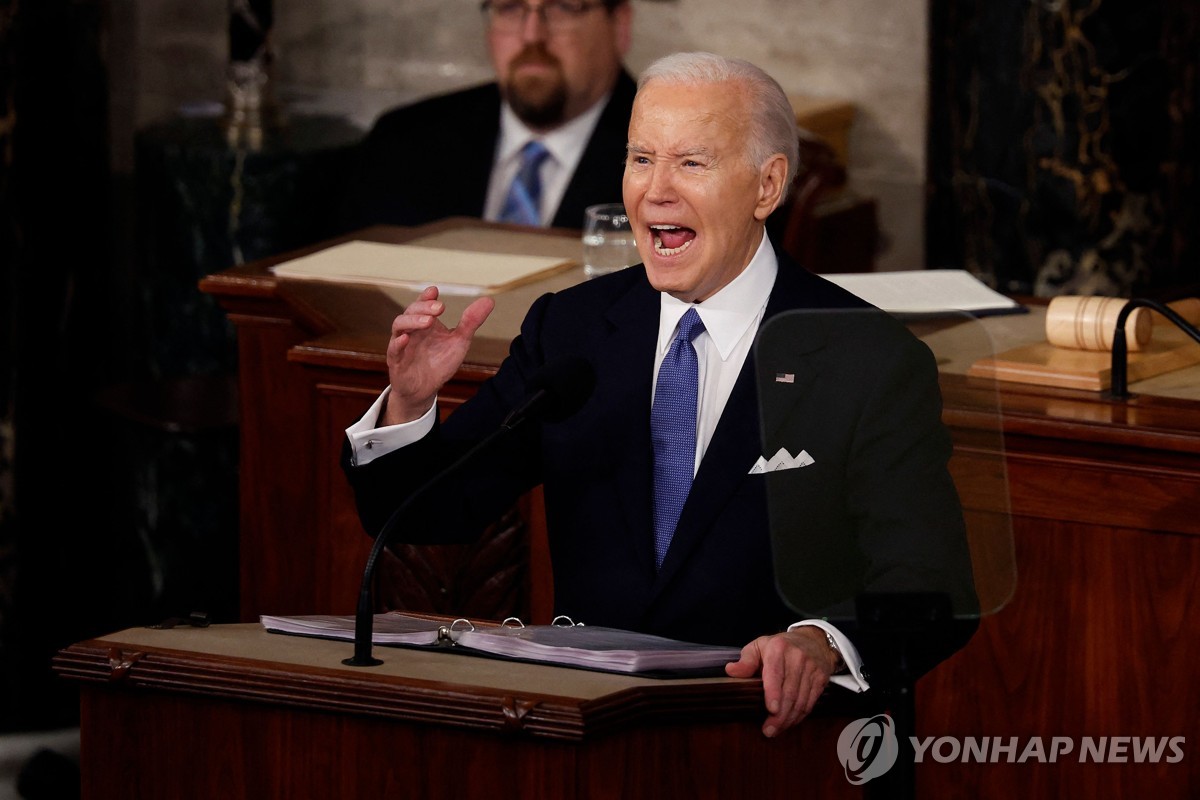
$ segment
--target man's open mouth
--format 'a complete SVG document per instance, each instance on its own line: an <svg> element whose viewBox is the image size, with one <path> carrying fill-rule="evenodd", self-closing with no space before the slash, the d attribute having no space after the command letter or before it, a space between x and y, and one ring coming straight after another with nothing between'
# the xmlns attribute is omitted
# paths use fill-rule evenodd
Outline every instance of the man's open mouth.
<svg viewBox="0 0 1200 800"><path fill-rule="evenodd" d="M649 226L652 232L655 252L660 255L671 256L681 253L696 239L696 232L692 229L684 227L664 224L655 224Z"/></svg>

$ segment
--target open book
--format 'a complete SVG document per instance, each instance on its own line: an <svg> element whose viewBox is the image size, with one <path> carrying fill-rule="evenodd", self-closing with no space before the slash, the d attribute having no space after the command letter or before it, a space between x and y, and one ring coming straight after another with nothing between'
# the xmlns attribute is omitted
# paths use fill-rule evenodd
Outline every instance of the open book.
<svg viewBox="0 0 1200 800"><path fill-rule="evenodd" d="M477 626L463 619L448 622L391 612L374 615L373 644L426 647L444 646L457 651L563 666L624 673L722 673L724 665L739 658L740 648L692 643L618 629L577 624L532 625L510 624ZM355 617L322 615L285 617L264 615L260 619L264 627L271 632L354 641Z"/></svg>

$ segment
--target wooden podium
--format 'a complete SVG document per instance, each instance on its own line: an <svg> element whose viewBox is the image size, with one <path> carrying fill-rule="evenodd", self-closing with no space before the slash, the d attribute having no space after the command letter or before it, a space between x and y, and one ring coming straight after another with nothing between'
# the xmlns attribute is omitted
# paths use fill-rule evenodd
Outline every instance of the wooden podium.
<svg viewBox="0 0 1200 800"><path fill-rule="evenodd" d="M837 737L848 718L816 715L780 739L765 739L760 729L764 714L760 681L722 678L659 680L486 659L444 652L375 648L384 665L366 669L342 666L351 644L270 634L255 623L169 630L132 629L68 647L54 659L59 675L80 681L83 793L86 799L407 798L415 800L637 798L856 797L862 794L844 779L836 751Z"/></svg>

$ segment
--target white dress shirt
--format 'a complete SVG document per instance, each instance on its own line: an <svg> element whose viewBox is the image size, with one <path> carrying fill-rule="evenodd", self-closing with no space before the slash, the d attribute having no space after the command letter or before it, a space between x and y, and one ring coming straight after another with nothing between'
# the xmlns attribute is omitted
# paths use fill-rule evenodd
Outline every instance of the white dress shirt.
<svg viewBox="0 0 1200 800"><path fill-rule="evenodd" d="M694 475L710 442L733 387L750 351L776 278L777 260L765 233L757 250L746 268L732 281L700 304L690 304L664 293L660 293L660 323L654 369L654 390L656 390L659 369L677 333L679 321L689 308L695 308L705 328L692 342L698 357L697 435Z"/></svg>
<svg viewBox="0 0 1200 800"><path fill-rule="evenodd" d="M497 221L502 210L509 188L521 165L520 152L528 142L535 139L540 140L550 154L540 168L541 188L540 215L541 225L549 225L552 221L601 114L609 99L608 94L582 114L548 133L538 134L527 127L506 104L502 104L499 136L484 209L484 219ZM595 202L620 202L620 197L598 198ZM581 228L585 221L581 219L576 222Z"/></svg>
<svg viewBox="0 0 1200 800"><path fill-rule="evenodd" d="M654 384L656 388L658 371L676 333L679 321L689 308L695 307L706 328L692 341L698 356L699 374L696 469L711 439L733 387L751 349L777 275L778 262L766 233L748 266L732 281L711 297L698 304L690 304L660 293L660 322L654 368ZM352 463L361 466L386 453L417 441L431 431L436 417L436 403L418 420L398 425L375 428L388 392L386 388L362 418L345 430L352 448ZM788 630L804 626L819 627L832 638L846 665L847 672L832 676L831 682L855 692L864 692L870 687L862 673L861 657L851 641L828 621L813 619L794 623Z"/></svg>

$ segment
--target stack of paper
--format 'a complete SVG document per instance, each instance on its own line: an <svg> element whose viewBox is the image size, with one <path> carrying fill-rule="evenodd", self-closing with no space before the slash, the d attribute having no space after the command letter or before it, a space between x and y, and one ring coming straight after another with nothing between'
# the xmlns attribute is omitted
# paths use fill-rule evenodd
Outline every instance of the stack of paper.
<svg viewBox="0 0 1200 800"><path fill-rule="evenodd" d="M399 644L430 645L438 643L440 629L447 627L447 623L395 613L375 614L373 621L373 643L378 644ZM297 616L293 617L262 615L259 620L268 631L282 633L353 641L355 633L355 618L351 616L321 615Z"/></svg>
<svg viewBox="0 0 1200 800"><path fill-rule="evenodd" d="M554 257L484 253L410 245L397 245L355 240L276 265L272 269L275 275L282 278L371 284L420 290L435 283L444 292L475 294L499 292L524 283L540 279L573 266L572 261Z"/></svg>
<svg viewBox="0 0 1200 800"><path fill-rule="evenodd" d="M1018 303L993 290L964 270L914 270L910 271L833 274L821 276L887 312L920 314L955 311L961 311L976 314L1016 312L1022 310Z"/></svg>

